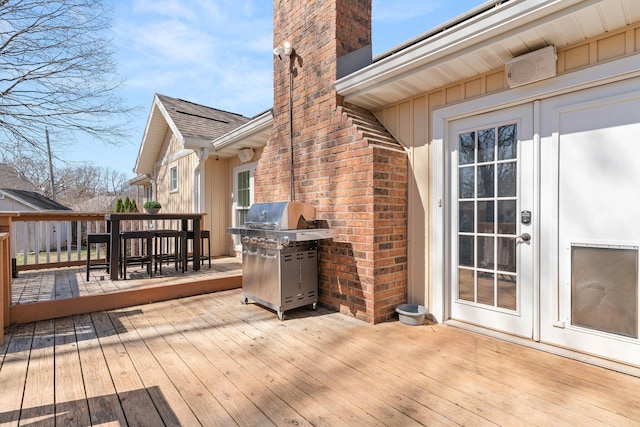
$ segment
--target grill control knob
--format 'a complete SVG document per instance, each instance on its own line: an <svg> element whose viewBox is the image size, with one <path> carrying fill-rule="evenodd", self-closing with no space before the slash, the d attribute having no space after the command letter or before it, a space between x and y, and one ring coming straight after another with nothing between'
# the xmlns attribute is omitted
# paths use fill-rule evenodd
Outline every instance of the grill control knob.
<svg viewBox="0 0 640 427"><path fill-rule="evenodd" d="M289 246L290 242L290 240L288 236L283 236L281 239L281 244L286 247Z"/></svg>

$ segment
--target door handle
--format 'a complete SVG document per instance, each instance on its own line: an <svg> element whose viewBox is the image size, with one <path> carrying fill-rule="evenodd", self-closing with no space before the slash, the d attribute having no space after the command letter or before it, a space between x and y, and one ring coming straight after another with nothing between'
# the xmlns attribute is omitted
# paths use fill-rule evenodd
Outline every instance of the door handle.
<svg viewBox="0 0 640 427"><path fill-rule="evenodd" d="M521 235L515 236L514 235L513 239L517 239L519 238L523 240L525 242L527 242L531 240L531 235L528 233L522 233Z"/></svg>

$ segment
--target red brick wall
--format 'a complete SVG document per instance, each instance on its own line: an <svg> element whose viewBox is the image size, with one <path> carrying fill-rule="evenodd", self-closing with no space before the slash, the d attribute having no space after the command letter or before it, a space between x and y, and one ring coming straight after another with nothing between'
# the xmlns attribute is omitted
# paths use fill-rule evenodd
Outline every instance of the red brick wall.
<svg viewBox="0 0 640 427"><path fill-rule="evenodd" d="M334 88L337 58L371 43L371 0L274 0L274 47L288 40L296 51L291 58L274 59L274 129L256 170L256 201L290 200L290 134L293 141L294 182L295 200L305 201L315 206L318 218L325 219L340 233L334 240L322 242L320 253L320 303L369 322L383 321L391 316L396 305L406 300L407 240L407 158L403 151L373 144L354 122ZM359 115L376 126L380 126L370 113L361 110Z"/></svg>

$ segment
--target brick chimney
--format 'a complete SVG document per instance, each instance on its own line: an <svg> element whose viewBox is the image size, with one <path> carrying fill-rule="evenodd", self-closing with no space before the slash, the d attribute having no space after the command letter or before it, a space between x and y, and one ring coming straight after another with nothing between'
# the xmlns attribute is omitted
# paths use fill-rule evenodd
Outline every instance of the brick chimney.
<svg viewBox="0 0 640 427"><path fill-rule="evenodd" d="M289 42L294 50L291 56L274 57L274 127L255 172L255 194L257 202L289 200L303 201L315 205L318 219L326 219L340 234L331 241L322 241L320 249L319 295L321 304L372 323L383 321L392 316L396 305L406 301L407 293L407 190L408 168L407 155L398 143L369 111L345 104L334 88L337 58L371 44L371 0L274 0L274 48Z"/></svg>

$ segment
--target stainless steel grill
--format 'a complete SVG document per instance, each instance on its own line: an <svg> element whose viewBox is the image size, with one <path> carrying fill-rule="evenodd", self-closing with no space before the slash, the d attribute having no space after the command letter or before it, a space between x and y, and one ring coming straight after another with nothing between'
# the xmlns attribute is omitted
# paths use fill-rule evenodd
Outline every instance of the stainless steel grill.
<svg viewBox="0 0 640 427"><path fill-rule="evenodd" d="M334 234L325 221L315 220L315 209L310 205L300 202L256 203L249 208L244 227L227 228L227 233L240 235L242 244L243 280L243 302L247 304L249 299L275 310L279 319L284 320L284 311L310 304L315 310L318 299L317 256L318 240L331 238Z"/></svg>

